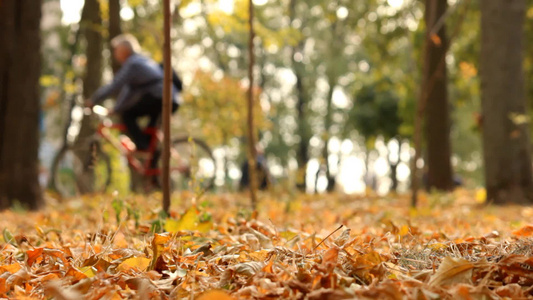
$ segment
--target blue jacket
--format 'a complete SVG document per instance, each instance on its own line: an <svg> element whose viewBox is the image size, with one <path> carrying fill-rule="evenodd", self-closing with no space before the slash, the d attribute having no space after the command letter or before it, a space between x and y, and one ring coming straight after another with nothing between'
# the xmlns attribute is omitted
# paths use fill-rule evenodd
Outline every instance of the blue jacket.
<svg viewBox="0 0 533 300"><path fill-rule="evenodd" d="M101 102L113 94L120 92L118 96L114 111L118 113L123 112L134 105L143 98L144 95L150 95L156 98L162 98L163 92L163 79L164 75L163 70L156 62L140 54L133 54L126 60L114 77L112 83L101 87L91 97L92 101L96 104ZM179 105L181 100L177 88L172 86L172 101Z"/></svg>

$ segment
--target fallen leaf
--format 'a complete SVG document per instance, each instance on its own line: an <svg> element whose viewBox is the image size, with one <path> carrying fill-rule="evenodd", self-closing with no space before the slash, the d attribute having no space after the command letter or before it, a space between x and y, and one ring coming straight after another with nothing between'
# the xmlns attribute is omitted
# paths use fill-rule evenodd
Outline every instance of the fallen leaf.
<svg viewBox="0 0 533 300"><path fill-rule="evenodd" d="M236 299L232 297L225 292L220 290L211 290L213 291L208 291L204 293L199 297L198 296L197 300L232 300Z"/></svg>
<svg viewBox="0 0 533 300"><path fill-rule="evenodd" d="M173 233L181 231L193 231L197 229L198 217L198 212L195 206L191 206L183 215L179 220L167 219L165 223L165 231Z"/></svg>
<svg viewBox="0 0 533 300"><path fill-rule="evenodd" d="M322 258L322 264L325 265L329 263L336 264L338 257L339 252L339 248L335 246L330 248L324 253L324 254Z"/></svg>
<svg viewBox="0 0 533 300"><path fill-rule="evenodd" d="M21 267L19 263L14 263L9 265L5 265L1 267L0 268L0 273L3 273L8 272L12 274L16 273L17 271L21 269Z"/></svg>
<svg viewBox="0 0 533 300"><path fill-rule="evenodd" d="M61 281L57 280L53 281L50 281L45 284L44 289L44 294L48 296L48 297L52 297L59 300L75 300L84 299L83 295L75 290L69 288L62 285Z"/></svg>
<svg viewBox="0 0 533 300"><path fill-rule="evenodd" d="M529 237L533 235L533 225L526 225L512 232L513 235L520 237Z"/></svg>
<svg viewBox="0 0 533 300"><path fill-rule="evenodd" d="M91 278L95 276L97 271L94 267L88 266L83 266L85 267L81 267L79 270L80 273L89 278Z"/></svg>
<svg viewBox="0 0 533 300"><path fill-rule="evenodd" d="M155 235L151 243L151 244L153 255L149 265L149 269L152 270L156 267L158 261L161 254L164 249L166 243L170 240L170 235L156 234Z"/></svg>
<svg viewBox="0 0 533 300"><path fill-rule="evenodd" d="M0 277L0 294L6 293L8 290L6 286L6 279Z"/></svg>
<svg viewBox="0 0 533 300"><path fill-rule="evenodd" d="M5 242L10 244L16 247L18 246L16 242L16 240L11 232L6 228L4 228L3 233L3 237Z"/></svg>
<svg viewBox="0 0 533 300"><path fill-rule="evenodd" d="M44 248L36 248L32 250L29 250L26 252L27 256L27 265L31 267L35 262L39 262L42 260L42 256Z"/></svg>
<svg viewBox="0 0 533 300"><path fill-rule="evenodd" d="M125 261L120 264L117 268L117 270L125 272L130 270L141 271L146 271L149 265L151 260L149 258L141 257L135 257L127 259Z"/></svg>
<svg viewBox="0 0 533 300"><path fill-rule="evenodd" d="M445 257L434 275L430 276L429 285L434 286L438 286L455 284L460 283L471 283L472 279L472 269L474 268L474 264L473 264L467 260L460 258Z"/></svg>
<svg viewBox="0 0 533 300"><path fill-rule="evenodd" d="M266 263L262 262L247 262L245 263L240 263L235 265L234 268L235 272L238 274L249 276L253 276L254 275L258 272L262 270Z"/></svg>

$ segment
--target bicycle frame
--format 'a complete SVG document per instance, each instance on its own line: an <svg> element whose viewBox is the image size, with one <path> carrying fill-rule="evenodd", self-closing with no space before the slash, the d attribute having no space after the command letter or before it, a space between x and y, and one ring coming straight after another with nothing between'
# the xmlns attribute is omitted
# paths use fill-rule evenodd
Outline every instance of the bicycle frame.
<svg viewBox="0 0 533 300"><path fill-rule="evenodd" d="M152 168L151 165L154 158L154 154L158 146L162 141L162 136L163 134L159 128L155 127L149 127L144 130L144 133L150 135L150 140L148 149L143 151L138 150L132 151L128 149L109 132L112 130L116 130L122 133L126 133L127 130L124 124L114 124L108 117L107 119L108 113L107 108L97 105L90 109L89 109L88 113L94 113L100 117L100 122L97 128L96 134L107 141L122 154L125 156L128 162L136 172L144 176L156 176L161 174L161 168ZM180 156L175 149L171 149L171 155L174 159L179 160ZM142 155L146 159L144 163L138 159L133 155L134 153ZM182 168L177 167L172 169L176 169L180 173L187 170Z"/></svg>
<svg viewBox="0 0 533 300"><path fill-rule="evenodd" d="M122 133L126 133L127 131L124 124L114 124L108 119L107 119L100 122L97 128L97 134L108 142L125 156L128 162L133 168L137 172L145 176L152 176L159 175L161 172L159 168L151 168L151 164L158 144L160 140L160 133L158 128L152 127L147 128L143 131L150 136L149 148L144 151L132 151L128 149L111 134L111 130L116 130ZM146 159L144 163L133 155L134 152L144 154Z"/></svg>

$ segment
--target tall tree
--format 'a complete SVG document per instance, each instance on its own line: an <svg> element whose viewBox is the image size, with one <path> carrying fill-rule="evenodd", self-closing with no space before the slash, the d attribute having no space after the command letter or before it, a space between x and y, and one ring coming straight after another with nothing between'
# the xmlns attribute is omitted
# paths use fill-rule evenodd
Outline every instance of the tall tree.
<svg viewBox="0 0 533 300"><path fill-rule="evenodd" d="M525 93L523 60L524 28L526 5L526 0L511 0L507 1L491 0L485 0L481 6L481 28L482 32L480 65L481 69L481 93L483 117L483 143L485 170L485 182L487 193L487 200L494 203L501 204L512 202L518 203L533 202L533 187L529 130L526 114L527 108Z"/></svg>
<svg viewBox="0 0 533 300"><path fill-rule="evenodd" d="M450 131L450 118L447 87L447 75L445 59L448 47L448 42L444 22L444 18L447 8L447 0L426 0L425 17L427 37L424 67L423 86L422 97L427 98L421 101L426 104L425 121L425 127L427 150L427 183L429 188L436 188L442 190L450 190L453 186L452 177Z"/></svg>
<svg viewBox="0 0 533 300"><path fill-rule="evenodd" d="M297 188L301 191L306 191L307 165L310 159L309 148L309 142L312 136L308 118L308 108L309 96L304 81L304 70L305 68L302 62L303 48L305 44L305 40L301 40L299 44L291 48L291 63L293 71L296 77L296 83L295 90L297 101L296 107L297 113L296 117L297 121L297 132L300 138L297 148L296 155L296 159L298 164L298 168L296 182ZM296 10L297 0L291 0L289 4L289 16L291 24L295 24L296 16Z"/></svg>
<svg viewBox="0 0 533 300"><path fill-rule="evenodd" d="M110 42L113 38L121 34L122 33L121 26L121 22L120 11L121 9L120 0L109 0L108 5L109 3L109 16L108 25L109 37L108 41ZM113 55L111 55L113 72L116 73L120 66L116 60Z"/></svg>
<svg viewBox="0 0 533 300"><path fill-rule="evenodd" d="M5 0L0 2L0 67L0 209L6 208L12 205L14 201L20 201L32 209L37 209L42 203L42 194L38 179L38 151L39 139L38 130L40 109L39 90L39 80L41 64L40 47L40 35L41 1L27 0Z"/></svg>
<svg viewBox="0 0 533 300"><path fill-rule="evenodd" d="M83 80L83 95L84 99L88 99L99 87L101 83L103 63L102 51L103 49L103 39L101 30L102 26L102 20L100 4L98 0L86 0L82 12L80 23L80 28L82 29L86 43L86 68ZM77 151L80 157L87 157L87 151L91 151L87 147L87 138L93 134L95 129L93 120L90 116L86 116L82 122L77 142L80 146ZM92 192L92 182L94 182L94 171L89 167L82 175L86 184L80 187L82 193Z"/></svg>
<svg viewBox="0 0 533 300"><path fill-rule="evenodd" d="M254 5L252 0L248 0L249 12L249 42L248 51L249 57L248 76L249 82L247 102L248 102L248 144L249 151L248 158L248 164L250 180L250 191L252 208L255 210L257 206L257 191L258 185L256 167L257 162L256 139L254 112L254 106L256 105L254 102L254 67L255 63L254 42L254 38L255 34L254 29Z"/></svg>

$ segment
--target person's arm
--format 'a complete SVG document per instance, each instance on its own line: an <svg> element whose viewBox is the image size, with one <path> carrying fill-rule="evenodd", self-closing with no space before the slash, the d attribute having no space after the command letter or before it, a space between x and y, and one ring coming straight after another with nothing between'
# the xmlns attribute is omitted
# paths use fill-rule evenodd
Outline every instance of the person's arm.
<svg viewBox="0 0 533 300"><path fill-rule="evenodd" d="M127 62L126 62L115 75L113 79L112 83L101 87L91 96L91 100L92 104L97 104L101 102L113 94L118 92L124 85L130 81L133 74L132 72L132 64Z"/></svg>

